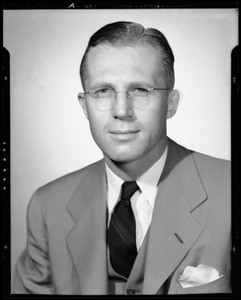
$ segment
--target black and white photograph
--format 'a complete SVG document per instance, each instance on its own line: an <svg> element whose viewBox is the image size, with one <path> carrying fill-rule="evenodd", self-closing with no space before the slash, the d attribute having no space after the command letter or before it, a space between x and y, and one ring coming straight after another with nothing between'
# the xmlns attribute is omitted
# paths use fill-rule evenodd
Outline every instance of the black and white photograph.
<svg viewBox="0 0 241 300"><path fill-rule="evenodd" d="M41 295L168 295L191 294L232 294L232 245L231 148L231 96L232 82L231 57L238 44L238 10L234 8L184 8L74 9L74 3L72 9L3 9L3 46L10 54L10 132L11 270L11 293Z"/></svg>

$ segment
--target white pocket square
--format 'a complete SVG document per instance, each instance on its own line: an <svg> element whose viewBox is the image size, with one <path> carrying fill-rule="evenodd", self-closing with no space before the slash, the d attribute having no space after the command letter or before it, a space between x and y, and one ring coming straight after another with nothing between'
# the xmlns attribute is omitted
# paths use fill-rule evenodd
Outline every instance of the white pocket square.
<svg viewBox="0 0 241 300"><path fill-rule="evenodd" d="M224 275L219 276L219 272L214 268L205 265L199 264L197 267L187 266L184 271L182 275L179 277L178 281L181 285L183 288L187 288L196 286L208 283L218 279Z"/></svg>

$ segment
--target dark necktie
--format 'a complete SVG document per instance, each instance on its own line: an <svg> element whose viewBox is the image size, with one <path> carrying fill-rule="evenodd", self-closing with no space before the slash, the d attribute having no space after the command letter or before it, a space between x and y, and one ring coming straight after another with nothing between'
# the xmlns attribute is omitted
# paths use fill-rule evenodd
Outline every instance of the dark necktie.
<svg viewBox="0 0 241 300"><path fill-rule="evenodd" d="M128 278L134 263L135 259L137 255L136 240L136 231L135 218L131 206L130 199L132 196L139 188L135 181L127 181L122 184L122 188L121 199L116 205L111 217L107 238L108 240L110 255L110 261L113 269L119 274L127 278Z"/></svg>

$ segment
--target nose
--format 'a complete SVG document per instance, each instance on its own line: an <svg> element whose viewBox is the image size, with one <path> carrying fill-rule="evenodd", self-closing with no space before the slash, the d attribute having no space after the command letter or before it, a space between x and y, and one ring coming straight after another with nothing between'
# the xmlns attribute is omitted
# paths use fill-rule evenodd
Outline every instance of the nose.
<svg viewBox="0 0 241 300"><path fill-rule="evenodd" d="M113 117L116 118L123 120L129 118L133 116L133 109L132 104L125 91L118 91L116 94L116 99L115 97L114 103L112 109Z"/></svg>

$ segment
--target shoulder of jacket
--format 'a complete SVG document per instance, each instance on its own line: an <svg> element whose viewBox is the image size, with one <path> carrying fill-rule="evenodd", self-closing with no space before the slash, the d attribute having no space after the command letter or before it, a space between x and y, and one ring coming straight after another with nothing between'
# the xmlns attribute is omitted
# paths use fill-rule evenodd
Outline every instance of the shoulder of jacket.
<svg viewBox="0 0 241 300"><path fill-rule="evenodd" d="M103 160L100 160L84 167L83 168L72 172L64 175L40 187L40 189L43 189L58 185L60 185L70 183L74 184L75 182L79 182L89 171L93 169L97 169L103 162Z"/></svg>
<svg viewBox="0 0 241 300"><path fill-rule="evenodd" d="M193 151L192 154L194 159L196 163L200 168L207 167L208 167L208 169L212 168L219 169L223 169L223 170L227 169L228 170L230 168L231 164L232 163L228 160L223 159L214 157L209 155L198 152Z"/></svg>
<svg viewBox="0 0 241 300"><path fill-rule="evenodd" d="M171 146L175 148L175 152L177 153L178 152L179 157L183 157L184 159L189 156L191 156L196 167L200 175L202 174L204 175L209 174L216 174L221 177L222 176L226 177L229 176L230 178L231 168L231 162L227 160L219 158L214 157L200 152L189 149L183 146L178 144L174 141L170 140Z"/></svg>
<svg viewBox="0 0 241 300"><path fill-rule="evenodd" d="M69 173L54 180L42 186L37 189L32 197L35 201L40 202L44 205L47 204L47 206L56 201L59 203L64 202L70 198L74 191L81 182L86 175L92 170L96 170L104 163L102 158L102 160L98 161L73 172Z"/></svg>
<svg viewBox="0 0 241 300"><path fill-rule="evenodd" d="M213 157L208 155L197 152L193 152L192 155L195 164L200 177L206 187L210 185L211 184L218 184L218 185L221 190L221 184L223 188L229 189L231 182L231 162L227 160Z"/></svg>

